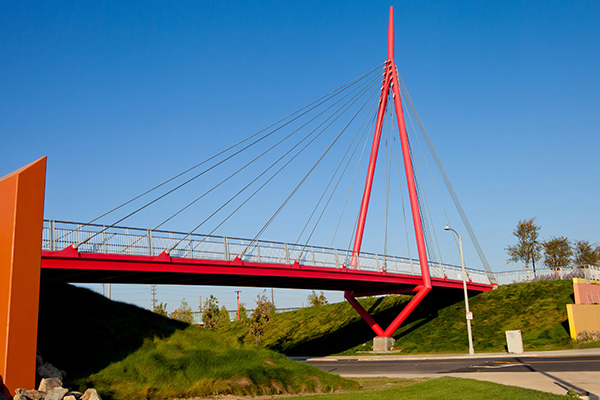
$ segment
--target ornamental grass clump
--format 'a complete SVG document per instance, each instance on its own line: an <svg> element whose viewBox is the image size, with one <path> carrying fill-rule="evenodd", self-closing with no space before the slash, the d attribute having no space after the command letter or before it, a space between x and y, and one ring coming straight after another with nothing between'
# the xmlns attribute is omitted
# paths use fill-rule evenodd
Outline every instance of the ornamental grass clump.
<svg viewBox="0 0 600 400"><path fill-rule="evenodd" d="M311 366L293 361L275 352L242 345L234 337L192 326L184 330L175 332L170 338L146 340L140 348L124 359L111 365L86 379L85 385L94 387L108 398L121 399L156 399L219 395L265 395L291 393L304 393L325 392L337 389L348 389L356 387L355 383L337 376L325 373Z"/></svg>

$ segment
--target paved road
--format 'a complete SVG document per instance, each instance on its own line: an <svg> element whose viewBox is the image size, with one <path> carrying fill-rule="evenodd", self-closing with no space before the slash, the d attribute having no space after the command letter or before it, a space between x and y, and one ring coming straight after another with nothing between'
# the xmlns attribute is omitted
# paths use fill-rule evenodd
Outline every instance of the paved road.
<svg viewBox="0 0 600 400"><path fill-rule="evenodd" d="M443 359L431 360L404 360L400 359L386 360L373 360L368 358L335 360L331 359L314 359L305 361L325 371L348 376L384 376L392 374L438 374L484 372L551 372L598 371L600 380L600 356L570 356L568 357L532 357L492 358Z"/></svg>
<svg viewBox="0 0 600 400"><path fill-rule="evenodd" d="M385 356L337 357L315 358L304 360L322 370L348 377L357 377L382 376L394 378L427 377L449 376L481 380L544 391L559 394L565 394L572 388L587 396L582 398L600 399L600 349L586 349L542 352L532 352L517 356L500 353L477 354L471 357L465 355Z"/></svg>

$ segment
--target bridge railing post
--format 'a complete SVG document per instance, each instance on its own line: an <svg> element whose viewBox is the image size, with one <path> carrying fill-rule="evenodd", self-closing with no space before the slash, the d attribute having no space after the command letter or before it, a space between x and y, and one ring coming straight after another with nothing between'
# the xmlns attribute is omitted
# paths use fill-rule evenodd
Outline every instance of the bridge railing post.
<svg viewBox="0 0 600 400"><path fill-rule="evenodd" d="M104 225L102 231L102 243L103 253L107 253L107 245L106 232L106 228Z"/></svg>
<svg viewBox="0 0 600 400"><path fill-rule="evenodd" d="M289 252L288 245L286 242L284 245L285 250L285 254L286 264L290 264L290 256Z"/></svg>
<svg viewBox="0 0 600 400"><path fill-rule="evenodd" d="M339 268L339 259L337 249L334 249L334 253L335 257L336 268Z"/></svg>
<svg viewBox="0 0 600 400"><path fill-rule="evenodd" d="M225 260L228 261L230 260L229 249L227 236L223 238L224 242L224 252Z"/></svg>
<svg viewBox="0 0 600 400"><path fill-rule="evenodd" d="M147 231L148 243L148 255L151 256L153 255L153 251L152 236L152 232L149 228Z"/></svg>
<svg viewBox="0 0 600 400"><path fill-rule="evenodd" d="M55 221L53 220L51 221L50 222L50 230L51 246L51 250L54 251L56 250L56 240Z"/></svg>

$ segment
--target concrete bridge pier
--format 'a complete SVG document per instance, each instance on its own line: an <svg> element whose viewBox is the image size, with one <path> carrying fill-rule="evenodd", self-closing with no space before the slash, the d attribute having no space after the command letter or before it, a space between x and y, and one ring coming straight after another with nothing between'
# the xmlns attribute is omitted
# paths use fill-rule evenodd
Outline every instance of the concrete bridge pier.
<svg viewBox="0 0 600 400"><path fill-rule="evenodd" d="M376 336L373 340L373 352L376 353L382 353L389 352L393 346L395 342L395 339L391 337L383 336Z"/></svg>

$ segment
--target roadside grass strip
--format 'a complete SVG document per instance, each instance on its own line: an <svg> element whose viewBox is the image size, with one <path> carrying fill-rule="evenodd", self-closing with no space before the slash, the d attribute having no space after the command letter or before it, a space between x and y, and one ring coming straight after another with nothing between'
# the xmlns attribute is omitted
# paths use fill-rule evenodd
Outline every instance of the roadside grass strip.
<svg viewBox="0 0 600 400"><path fill-rule="evenodd" d="M442 377L411 385L381 390L310 396L315 400L394 400L398 399L407 400L488 400L556 400L573 398L566 395L559 395L528 389L475 380L449 377ZM284 400L307 400L307 397L289 397Z"/></svg>

